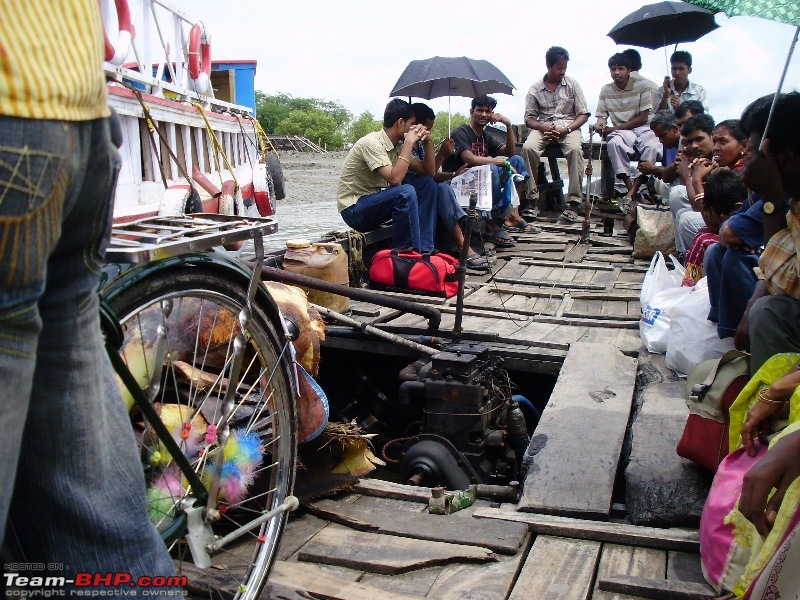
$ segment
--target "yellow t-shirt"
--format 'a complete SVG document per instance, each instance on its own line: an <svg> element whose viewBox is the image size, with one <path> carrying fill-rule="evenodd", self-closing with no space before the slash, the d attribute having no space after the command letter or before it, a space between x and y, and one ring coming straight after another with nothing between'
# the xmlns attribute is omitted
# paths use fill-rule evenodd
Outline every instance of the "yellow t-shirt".
<svg viewBox="0 0 800 600"><path fill-rule="evenodd" d="M374 193L390 184L375 171L380 167L392 165L396 162L400 147L393 144L383 129L370 133L358 140L348 154L341 170L338 189L338 208L339 212L355 204L361 196Z"/></svg>
<svg viewBox="0 0 800 600"><path fill-rule="evenodd" d="M108 116L107 95L103 70L104 51L103 28L97 0L0 0L0 115L49 120L84 121Z"/></svg>

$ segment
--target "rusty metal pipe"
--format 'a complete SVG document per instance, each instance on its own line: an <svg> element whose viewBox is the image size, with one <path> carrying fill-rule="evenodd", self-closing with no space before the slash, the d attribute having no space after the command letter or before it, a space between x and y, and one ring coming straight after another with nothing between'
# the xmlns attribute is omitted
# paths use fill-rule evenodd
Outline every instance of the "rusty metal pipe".
<svg viewBox="0 0 800 600"><path fill-rule="evenodd" d="M427 319L429 330L438 330L441 320L441 312L434 307L423 305L397 298L387 296L371 290L366 290L359 288L354 288L271 267L263 266L261 278L331 293L347 297L351 299L367 302L408 313L419 315Z"/></svg>

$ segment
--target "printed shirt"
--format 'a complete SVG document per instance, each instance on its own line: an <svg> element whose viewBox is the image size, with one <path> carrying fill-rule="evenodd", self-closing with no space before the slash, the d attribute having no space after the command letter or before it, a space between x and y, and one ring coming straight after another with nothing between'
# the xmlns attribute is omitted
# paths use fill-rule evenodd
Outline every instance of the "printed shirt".
<svg viewBox="0 0 800 600"><path fill-rule="evenodd" d="M708 114L709 110L706 92L702 86L695 84L689 81L687 88L684 92L679 93L673 88L670 93L670 97L678 95L679 103L689 100L699 100ZM664 93L664 86L660 85L657 91L657 102L656 107L659 106ZM675 109L668 100L666 108L674 113Z"/></svg>
<svg viewBox="0 0 800 600"><path fill-rule="evenodd" d="M618 88L614 82L602 86L596 112L598 118L610 118L614 126L619 126L631 120L643 111L652 111L652 95L647 86L642 80L636 80L630 77L624 89Z"/></svg>
<svg viewBox="0 0 800 600"><path fill-rule="evenodd" d="M699 228L692 245L686 256L686 271L682 282L682 286L687 287L693 287L703 276L703 260L707 248L719 241L719 235L709 231L707 227Z"/></svg>
<svg viewBox="0 0 800 600"><path fill-rule="evenodd" d="M485 127L480 137L469 124L465 123L452 131L450 137L455 141L456 153L446 158L442 166L443 171L455 172L466 163L461 157L462 152L469 150L477 157L494 157L501 154L505 143L499 140L500 131L494 128Z"/></svg>
<svg viewBox="0 0 800 600"><path fill-rule="evenodd" d="M348 154L342 167L339 180L338 193L338 210L341 211L355 204L363 196L377 192L390 184L375 171L384 166L392 166L397 160L400 146L395 146L389 138L384 129L370 133L358 140Z"/></svg>
<svg viewBox="0 0 800 600"><path fill-rule="evenodd" d="M526 106L524 119L532 118L544 123L554 122L559 127L566 127L579 115L590 114L585 97L578 82L570 77L565 76L555 91L550 91L546 86L543 78L533 84L526 95L525 106Z"/></svg>
<svg viewBox="0 0 800 600"><path fill-rule="evenodd" d="M81 121L98 119L109 115L105 77L102 67L104 56L103 28L96 0L67 0L56 2L49 0L0 0L0 110L0 114L7 116L50 120Z"/></svg>
<svg viewBox="0 0 800 600"><path fill-rule="evenodd" d="M800 258L797 253L800 249L800 207L796 200L792 200L787 215L787 227L774 235L767 244L759 260L759 266L763 274L769 293L775 295L784 294L800 300Z"/></svg>

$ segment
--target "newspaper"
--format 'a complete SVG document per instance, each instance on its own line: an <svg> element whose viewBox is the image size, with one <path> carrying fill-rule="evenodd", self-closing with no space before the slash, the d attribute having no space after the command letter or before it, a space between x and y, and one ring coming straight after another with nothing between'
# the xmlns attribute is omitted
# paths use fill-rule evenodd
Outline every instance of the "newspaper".
<svg viewBox="0 0 800 600"><path fill-rule="evenodd" d="M462 174L452 179L450 183L453 190L460 205L465 208L469 206L469 199L472 192L477 192L477 209L487 211L492 209L491 171L489 165L484 165L471 168Z"/></svg>

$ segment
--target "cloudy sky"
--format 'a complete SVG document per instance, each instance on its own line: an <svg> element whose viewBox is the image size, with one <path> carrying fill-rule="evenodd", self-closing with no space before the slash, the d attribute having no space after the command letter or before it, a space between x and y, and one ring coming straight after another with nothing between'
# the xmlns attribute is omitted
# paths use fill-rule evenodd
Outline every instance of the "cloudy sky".
<svg viewBox="0 0 800 600"><path fill-rule="evenodd" d="M513 96L498 95L498 110L518 124L523 119L525 94L533 81L545 74L544 53L552 45L564 46L570 53L568 74L580 82L591 110L595 108L600 87L610 81L607 58L628 46L618 46L605 34L623 17L644 4L639 0L581 0L545 2L541 0L448 1L408 0L401 2L350 0L335 2L322 0L258 1L250 0L170 0L189 16L204 20L212 37L212 59L257 59L256 89L269 93L283 92L302 97L337 100L356 115L366 110L380 116L391 89L410 60L439 56L465 56L490 60L517 86ZM712 115L718 120L738 117L749 101L776 90L794 31L792 26L760 19L718 16L719 28L695 42L678 47L691 52L695 61L690 79L706 87ZM641 73L659 83L668 72L664 51L639 48L644 65ZM800 48L790 65L783 91L800 89ZM468 113L469 99L453 97L452 112ZM448 110L447 98L429 101L434 110Z"/></svg>

